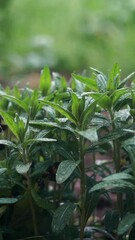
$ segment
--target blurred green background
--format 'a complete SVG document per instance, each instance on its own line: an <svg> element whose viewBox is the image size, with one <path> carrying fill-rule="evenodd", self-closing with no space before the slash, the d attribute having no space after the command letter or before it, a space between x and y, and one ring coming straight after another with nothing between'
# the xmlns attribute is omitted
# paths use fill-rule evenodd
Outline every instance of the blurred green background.
<svg viewBox="0 0 135 240"><path fill-rule="evenodd" d="M109 71L112 66L115 62L119 63L124 74L128 74L135 70L134 58L135 46L135 0L130 0L126 1L120 0L98 0L70 0L66 1L60 0L40 0L36 1L30 0L0 0L0 76L3 76L9 79L19 74L40 71L44 65L48 65L54 71L69 73L74 71L79 72L90 67L93 67L105 72Z"/></svg>

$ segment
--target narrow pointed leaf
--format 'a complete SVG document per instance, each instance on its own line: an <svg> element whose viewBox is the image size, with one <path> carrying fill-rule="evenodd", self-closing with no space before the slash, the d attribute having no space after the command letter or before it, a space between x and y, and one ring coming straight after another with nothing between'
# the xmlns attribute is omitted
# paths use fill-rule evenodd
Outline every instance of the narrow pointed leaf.
<svg viewBox="0 0 135 240"><path fill-rule="evenodd" d="M85 131L76 131L78 134L82 136L88 140L93 143L98 141L97 129L93 127L92 128L84 130Z"/></svg>
<svg viewBox="0 0 135 240"><path fill-rule="evenodd" d="M105 224L105 229L109 232L111 233L112 232L115 230L115 232L117 228L119 223L119 219L120 215L119 217L119 212L115 210L114 211L112 210L108 211L106 211L104 222Z"/></svg>
<svg viewBox="0 0 135 240"><path fill-rule="evenodd" d="M12 148L16 148L17 146L12 142L8 140L1 139L0 142L0 144L8 146Z"/></svg>
<svg viewBox="0 0 135 240"><path fill-rule="evenodd" d="M73 214L74 208L75 210L75 205L73 203L69 202L66 203L58 208L55 212L53 217L52 224L52 228L53 232L60 233L65 227L69 222L69 221Z"/></svg>
<svg viewBox="0 0 135 240"><path fill-rule="evenodd" d="M97 82L98 88L100 93L105 93L106 91L107 85L107 81L104 76L103 74L97 74Z"/></svg>
<svg viewBox="0 0 135 240"><path fill-rule="evenodd" d="M76 161L66 160L62 162L61 162L57 170L56 177L56 181L59 185L60 184L66 181L70 176L78 165L79 163L79 161L75 162Z"/></svg>
<svg viewBox="0 0 135 240"><path fill-rule="evenodd" d="M100 106L105 109L110 110L112 105L112 100L111 99L107 94L106 92L106 94L100 93L90 93L90 96L97 101L98 101L99 106Z"/></svg>
<svg viewBox="0 0 135 240"><path fill-rule="evenodd" d="M82 114L81 117L81 121L80 119L82 127L83 129L87 128L88 123L89 124L93 117L95 113L97 101L95 101L91 103Z"/></svg>
<svg viewBox="0 0 135 240"><path fill-rule="evenodd" d="M4 121L7 125L13 134L19 139L18 132L18 127L14 121L14 118L8 114L8 113L1 110L0 109L0 114L4 120Z"/></svg>
<svg viewBox="0 0 135 240"><path fill-rule="evenodd" d="M128 96L130 96L129 89L125 88L121 88L123 89L119 89L113 92L112 96L111 94L112 101L114 106L116 106L116 104L117 104L122 100L127 99L127 95ZM128 95L127 94L128 92Z"/></svg>
<svg viewBox="0 0 135 240"><path fill-rule="evenodd" d="M72 112L73 114L76 118L77 120L79 117L79 99L75 93L73 93L71 94L72 98Z"/></svg>
<svg viewBox="0 0 135 240"><path fill-rule="evenodd" d="M113 91L117 89L119 85L120 79L120 69L118 64L116 63L113 67L109 76L109 78L107 84L107 90L109 91Z"/></svg>
<svg viewBox="0 0 135 240"><path fill-rule="evenodd" d="M19 106L20 107L27 112L28 110L28 106L22 101L11 95L9 95L2 91L0 91L0 96L1 96L13 102Z"/></svg>
<svg viewBox="0 0 135 240"><path fill-rule="evenodd" d="M87 85L91 90L98 91L98 90L97 81L96 83L95 79L86 77L80 75L74 74L72 74L73 78L76 79L81 82Z"/></svg>
<svg viewBox="0 0 135 240"><path fill-rule="evenodd" d="M0 198L0 204L4 205L3 204L5 205L6 204L13 204L17 202L18 202L18 198Z"/></svg>
<svg viewBox="0 0 135 240"><path fill-rule="evenodd" d="M104 178L103 181L113 180L117 180L116 181L121 179L134 180L133 176L129 174L122 172L120 173L115 173Z"/></svg>
<svg viewBox="0 0 135 240"><path fill-rule="evenodd" d="M122 235L126 233L132 226L135 222L135 214L131 213L127 213L126 215L121 221L118 226L117 233L120 235Z"/></svg>
<svg viewBox="0 0 135 240"><path fill-rule="evenodd" d="M58 104L54 103L55 102L43 101L44 103L49 105L57 111L66 117L72 122L76 125L77 125L77 120L73 114L68 110L64 108Z"/></svg>
<svg viewBox="0 0 135 240"><path fill-rule="evenodd" d="M43 142L53 142L58 141L56 139L48 138L32 138L34 139L30 139L26 141L25 142L24 144L26 145L30 143Z"/></svg>
<svg viewBox="0 0 135 240"><path fill-rule="evenodd" d="M132 72L132 73L122 80L119 85L119 88L122 88L132 77L133 76L135 75L135 72Z"/></svg>
<svg viewBox="0 0 135 240"><path fill-rule="evenodd" d="M86 221L86 224L88 219L96 208L99 201L100 194L97 192L89 193L89 191L86 195L85 208L85 223Z"/></svg>
<svg viewBox="0 0 135 240"><path fill-rule="evenodd" d="M6 169L8 168L0 168L0 175L1 175L8 170Z"/></svg>
<svg viewBox="0 0 135 240"><path fill-rule="evenodd" d="M104 190L106 190L104 189L109 190L115 188L119 188L123 189L123 192L125 188L132 189L130 190L135 190L135 186L131 183L120 179L118 180L111 180L105 181L98 183L93 187L91 188L90 192Z"/></svg>
<svg viewBox="0 0 135 240"><path fill-rule="evenodd" d="M39 87L42 92L42 93L44 96L48 94L50 90L51 86L51 76L49 68L46 66L45 66L41 74Z"/></svg>
<svg viewBox="0 0 135 240"><path fill-rule="evenodd" d="M45 127L52 128L57 128L70 131L70 132L74 133L74 128L72 128L68 126L62 126L62 125L55 122L50 122L40 121L36 120L38 121L34 120L36 121L31 121L30 120L29 125L34 126L37 128L41 128ZM59 119L56 119L58 123L59 121L60 123Z"/></svg>
<svg viewBox="0 0 135 240"><path fill-rule="evenodd" d="M124 142L123 145L124 149L128 152L130 160L131 160L132 172L133 170L134 178L135 176L135 137L133 137L129 139Z"/></svg>

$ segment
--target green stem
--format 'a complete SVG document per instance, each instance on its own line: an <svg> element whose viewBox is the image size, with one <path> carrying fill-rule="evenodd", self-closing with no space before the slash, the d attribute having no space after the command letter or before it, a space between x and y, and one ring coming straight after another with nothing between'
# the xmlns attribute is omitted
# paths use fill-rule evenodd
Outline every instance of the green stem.
<svg viewBox="0 0 135 240"><path fill-rule="evenodd" d="M118 139L113 141L114 151L114 157L115 167L116 173L119 173L120 171L121 166L120 165L120 143ZM123 202L122 204L123 201L122 198L122 193L117 193L117 208L122 215Z"/></svg>
<svg viewBox="0 0 135 240"><path fill-rule="evenodd" d="M120 143L119 139L115 139L114 141L113 139L113 159L115 167L116 174L117 173L119 173L121 168L120 159L121 159L120 154ZM122 195L121 193L117 193L117 208L120 213L122 213L122 205L123 207L122 200ZM111 118L112 122L112 129L114 130L116 129L114 121L114 113L110 113Z"/></svg>
<svg viewBox="0 0 135 240"><path fill-rule="evenodd" d="M27 181L28 185L27 192L28 190L28 196L31 212L33 225L34 235L35 237L38 236L38 232L37 225L36 216L35 209L33 204L33 200L31 194L32 185L31 184L30 172L28 171L26 174ZM28 161L27 150L26 148L25 148L23 148L23 161L25 165Z"/></svg>
<svg viewBox="0 0 135 240"><path fill-rule="evenodd" d="M80 153L79 151L80 162L81 160L80 164L81 176L80 180L81 182L80 181L81 187L81 211L80 226L80 240L83 240L84 236L85 219L85 206L86 190L86 183L85 168L84 161L83 146L83 139L84 138L80 137L79 145L80 149L79 147Z"/></svg>
<svg viewBox="0 0 135 240"><path fill-rule="evenodd" d="M29 195L29 202L32 216L33 227L34 231L34 236L37 237L38 235L37 223L36 218L35 209L33 204L32 195L31 197L31 192L29 191L28 195L29 193L28 197Z"/></svg>

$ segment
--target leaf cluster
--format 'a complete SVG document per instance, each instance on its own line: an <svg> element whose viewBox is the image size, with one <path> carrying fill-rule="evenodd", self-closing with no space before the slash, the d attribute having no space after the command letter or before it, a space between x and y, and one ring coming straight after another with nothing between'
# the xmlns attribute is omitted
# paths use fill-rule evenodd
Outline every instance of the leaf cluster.
<svg viewBox="0 0 135 240"><path fill-rule="evenodd" d="M4 89L0 91L0 110L1 122L0 153L1 157L0 166L0 187L1 191L0 198L0 222L1 226L0 231L3 239L15 239L41 236L42 239L74 239L78 238L83 240L85 236L89 237L99 231L104 235L114 239L120 236L124 239L127 234L129 240L131 240L135 232L135 208L133 203L135 188L135 141L134 137L135 127L135 115L134 111L135 101L135 90L133 86L128 84L129 76L122 80L120 75L121 71L119 65L115 64L107 77L100 71L93 69L92 77L88 77L75 74L72 74L72 81L68 82L62 77L55 75L53 80L48 66L43 68L39 85L39 88L34 90L29 88L19 89L15 86L14 89ZM116 197L116 209L111 208L110 211L104 212L105 218L103 227L101 221L98 229L94 215L102 196L113 204L113 193ZM85 227L89 224L89 220L91 225L94 224L86 234ZM134 77L131 73L130 77ZM26 227L26 231L22 230Z"/></svg>

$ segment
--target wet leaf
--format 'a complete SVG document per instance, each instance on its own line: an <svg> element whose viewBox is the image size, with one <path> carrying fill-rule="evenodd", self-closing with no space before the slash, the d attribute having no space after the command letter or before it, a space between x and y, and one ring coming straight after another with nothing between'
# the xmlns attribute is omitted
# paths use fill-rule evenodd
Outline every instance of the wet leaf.
<svg viewBox="0 0 135 240"><path fill-rule="evenodd" d="M92 90L98 91L98 87L96 82L95 79L86 77L80 75L74 74L72 74L73 78L85 84Z"/></svg>
<svg viewBox="0 0 135 240"><path fill-rule="evenodd" d="M0 96L1 96L11 101L12 102L13 102L19 106L20 107L27 112L28 110L28 106L22 101L11 95L9 95L2 91L0 91Z"/></svg>
<svg viewBox="0 0 135 240"><path fill-rule="evenodd" d="M119 222L119 212L115 210L111 210L106 212L104 221L105 225L105 229L109 232L111 233L112 232L117 229Z"/></svg>
<svg viewBox="0 0 135 240"><path fill-rule="evenodd" d="M0 204L4 204L2 205L9 204L13 204L17 202L18 202L18 198L0 198Z"/></svg>
<svg viewBox="0 0 135 240"><path fill-rule="evenodd" d="M103 181L113 180L117 180L116 181L120 179L134 180L133 176L129 174L122 172L120 173L115 173L104 178Z"/></svg>
<svg viewBox="0 0 135 240"><path fill-rule="evenodd" d="M0 168L0 175L1 175L8 170L6 169L8 168Z"/></svg>
<svg viewBox="0 0 135 240"><path fill-rule="evenodd" d="M97 74L97 82L98 88L100 93L102 93L106 92L107 84L107 80L103 74L102 73L98 73L100 74Z"/></svg>
<svg viewBox="0 0 135 240"><path fill-rule="evenodd" d="M18 127L14 121L14 118L8 114L8 113L1 110L0 109L0 114L4 120L4 121L7 125L13 134L19 139L18 132Z"/></svg>
<svg viewBox="0 0 135 240"><path fill-rule="evenodd" d="M51 86L51 76L49 68L46 66L45 66L41 73L40 82L39 87L42 92L43 96L47 95L49 93Z"/></svg>
<svg viewBox="0 0 135 240"><path fill-rule="evenodd" d="M114 188L118 189L116 188L121 188L121 191L123 188L123 192L125 188L132 189L130 190L135 190L135 186L131 183L120 179L116 180L118 179L114 180L110 180L97 183L96 185L91 188L90 192L104 190L106 190L104 189L109 190Z"/></svg>
<svg viewBox="0 0 135 240"><path fill-rule="evenodd" d="M66 160L62 162L61 162L58 168L56 175L56 180L58 184L60 184L66 181L70 176L78 165L79 163L79 161L75 162L76 161Z"/></svg>
<svg viewBox="0 0 135 240"><path fill-rule="evenodd" d="M30 162L25 164L21 163L16 166L16 171L20 174L26 174L29 170L32 163L30 163Z"/></svg>
<svg viewBox="0 0 135 240"><path fill-rule="evenodd" d="M77 125L77 120L75 116L68 110L58 104L54 103L56 102L51 102L43 100L41 101L44 102L44 103L49 105L57 111L66 117L72 122L76 125Z"/></svg>
<svg viewBox="0 0 135 240"><path fill-rule="evenodd" d="M66 203L58 208L55 212L53 218L52 222L52 226L53 232L60 233L65 227L69 222L69 221L72 216L73 212L75 208L75 205L73 203L69 202Z"/></svg>
<svg viewBox="0 0 135 240"><path fill-rule="evenodd" d="M118 226L117 233L120 235L122 235L126 233L132 226L135 222L135 214L131 213L127 213L126 215L121 221Z"/></svg>
<svg viewBox="0 0 135 240"><path fill-rule="evenodd" d="M88 140L93 143L98 141L97 129L93 127L89 128L91 129L87 129L83 131L76 131L78 134L82 136Z"/></svg>

